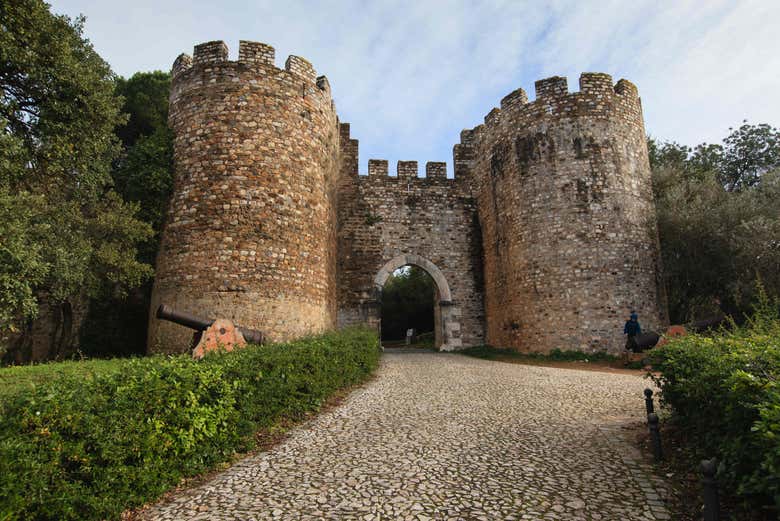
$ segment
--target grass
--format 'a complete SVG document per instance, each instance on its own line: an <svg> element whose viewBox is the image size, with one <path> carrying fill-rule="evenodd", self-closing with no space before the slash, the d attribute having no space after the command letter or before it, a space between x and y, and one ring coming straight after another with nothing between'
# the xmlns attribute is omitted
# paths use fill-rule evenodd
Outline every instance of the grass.
<svg viewBox="0 0 780 521"><path fill-rule="evenodd" d="M30 365L11 366L0 368L0 397L31 390L37 386L61 377L78 377L91 380L96 376L102 376L121 371L127 360L125 357L115 359L100 359L77 361L52 362Z"/></svg>

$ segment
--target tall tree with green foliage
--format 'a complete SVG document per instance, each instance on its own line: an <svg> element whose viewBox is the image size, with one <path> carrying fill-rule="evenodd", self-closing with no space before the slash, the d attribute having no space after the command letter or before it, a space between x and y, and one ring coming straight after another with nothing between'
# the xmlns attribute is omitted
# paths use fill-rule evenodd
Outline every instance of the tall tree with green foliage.
<svg viewBox="0 0 780 521"><path fill-rule="evenodd" d="M750 125L745 122L737 129L732 131L730 135L724 139L723 151L717 166L720 182L730 191L737 191L757 186L761 182L762 176L766 173L780 168L780 131L767 124Z"/></svg>
<svg viewBox="0 0 780 521"><path fill-rule="evenodd" d="M160 71L139 72L127 79L120 77L116 78L116 93L123 97L123 104L122 111L128 115L127 121L117 129L117 134L125 147L129 149L143 136L148 136L153 134L161 128L166 128L167 124L170 86L171 78L169 73Z"/></svg>
<svg viewBox="0 0 780 521"><path fill-rule="evenodd" d="M671 321L680 323L722 311L739 316L749 310L753 299L756 278L760 278L770 295L780 295L780 142L778 130L768 125L751 125L745 124L724 139L723 145L703 144L693 149L674 143L660 143L650 140L648 145L654 178L654 187L663 265L669 300Z"/></svg>
<svg viewBox="0 0 780 521"><path fill-rule="evenodd" d="M127 123L117 128L116 132L123 145L122 153L111 172L116 189L125 200L139 203L139 217L151 225L155 233L154 240L148 242L140 253L143 262L154 263L167 208L173 185L173 135L167 124L170 83L170 74L159 71L135 73L130 79L117 78L116 93L124 99L122 110L128 117Z"/></svg>
<svg viewBox="0 0 780 521"><path fill-rule="evenodd" d="M127 79L119 77L116 81L116 92L123 100L122 110L127 116L127 121L115 129L122 144L120 156L115 160L111 173L116 189L126 201L138 204L140 218L152 227L155 236L140 246L137 260L153 265L156 259L161 233L173 183L173 135L167 125L170 74L158 71L137 73ZM81 350L90 355L123 355L144 353L152 285L149 281L129 294L92 300L80 341Z"/></svg>
<svg viewBox="0 0 780 521"><path fill-rule="evenodd" d="M723 140L723 144L711 144L703 143L692 148L674 143L659 143L651 139L649 141L650 160L653 167L672 167L687 175L693 174L699 176L705 173L713 173L724 189L730 192L741 191L758 185L764 174L780 168L780 130L767 124L751 124L744 122L738 129L730 129L730 134Z"/></svg>
<svg viewBox="0 0 780 521"><path fill-rule="evenodd" d="M51 13L48 5L39 0L13 0L0 3L0 213L3 217L0 221L0 331L17 330L37 313L37 296L44 291L51 299L62 300L79 295L120 294L148 279L153 269L136 258L137 245L152 237L152 227L136 218L138 204L127 203L112 190L111 166L121 150L114 130L124 122L120 100L115 93L115 79L110 69L83 36L84 18L74 20Z"/></svg>

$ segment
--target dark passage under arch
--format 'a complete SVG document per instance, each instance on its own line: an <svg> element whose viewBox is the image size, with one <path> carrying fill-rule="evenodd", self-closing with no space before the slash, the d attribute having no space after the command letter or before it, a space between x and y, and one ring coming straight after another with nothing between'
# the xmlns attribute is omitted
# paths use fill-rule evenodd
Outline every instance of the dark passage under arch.
<svg viewBox="0 0 780 521"><path fill-rule="evenodd" d="M407 265L395 270L385 283L381 296L381 339L386 344L404 341L408 330L414 330L416 343L434 343L436 295L436 288L432 277L422 268L412 265Z"/></svg>
<svg viewBox="0 0 780 521"><path fill-rule="evenodd" d="M413 254L403 254L395 257L386 263L379 271L374 280L374 289L380 300L384 286L390 276L398 269L405 266L415 266L425 271L432 279L435 289L433 305L434 321L434 346L439 349L447 351L460 348L462 344L460 336L460 312L453 304L449 285L441 270L433 263L424 257ZM381 307L378 319L381 331Z"/></svg>

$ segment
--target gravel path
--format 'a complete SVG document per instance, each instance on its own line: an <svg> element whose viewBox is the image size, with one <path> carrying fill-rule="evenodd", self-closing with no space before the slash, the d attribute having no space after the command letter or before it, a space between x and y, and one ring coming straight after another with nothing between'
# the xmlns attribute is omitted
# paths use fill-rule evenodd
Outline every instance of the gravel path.
<svg viewBox="0 0 780 521"><path fill-rule="evenodd" d="M638 376L531 366L485 361L454 354L408 353L385 353L376 380L353 393L342 405L297 428L287 440L267 452L248 457L211 480L143 513L146 520L348 519L381 520L475 519L480 520L639 520L670 519L662 500L666 492L635 449L625 424L644 419L642 391L649 383Z"/></svg>

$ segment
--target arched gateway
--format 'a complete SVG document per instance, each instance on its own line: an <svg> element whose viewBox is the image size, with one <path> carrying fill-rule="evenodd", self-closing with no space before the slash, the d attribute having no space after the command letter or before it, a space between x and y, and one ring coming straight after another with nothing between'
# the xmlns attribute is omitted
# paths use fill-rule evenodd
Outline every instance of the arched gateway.
<svg viewBox="0 0 780 521"><path fill-rule="evenodd" d="M436 293L434 312L435 328L435 346L439 349L445 351L455 350L462 346L462 341L460 335L459 309L453 304L450 288L442 271L432 262L418 255L413 254L397 255L382 267L377 274L374 280L375 293L378 299L388 278L396 269L409 265L416 266L426 271L434 281ZM379 318L381 322L381 312Z"/></svg>
<svg viewBox="0 0 780 521"><path fill-rule="evenodd" d="M442 350L455 350L465 347L484 344L484 310L481 236L475 205L467 177L447 178L444 163L427 163L424 177L419 177L417 161L399 161L396 177L388 175L388 162L384 160L368 160L368 175L357 175L357 141L349 139L349 125L341 124L342 163L341 182L339 187L337 269L338 325L365 324L380 329L382 288L393 271L407 265L414 265L426 271L434 281L437 293L434 317L437 347Z"/></svg>

